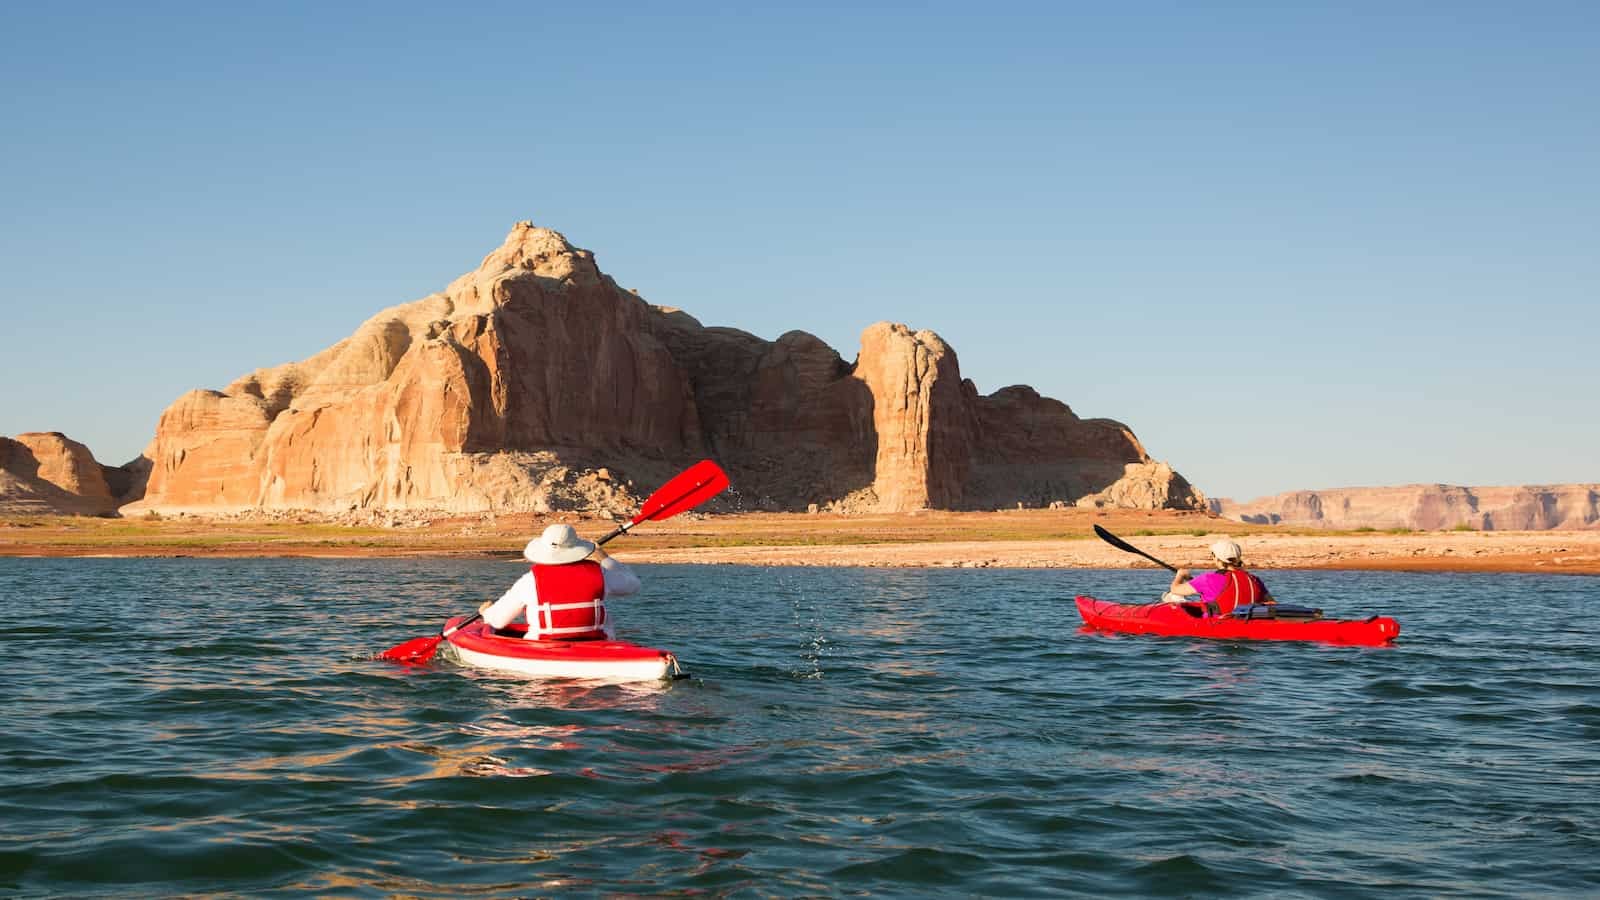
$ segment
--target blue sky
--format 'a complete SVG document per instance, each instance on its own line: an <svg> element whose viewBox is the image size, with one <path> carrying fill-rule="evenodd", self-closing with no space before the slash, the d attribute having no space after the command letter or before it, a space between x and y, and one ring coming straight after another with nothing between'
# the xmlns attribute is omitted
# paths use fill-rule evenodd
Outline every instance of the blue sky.
<svg viewBox="0 0 1600 900"><path fill-rule="evenodd" d="M294 5L10 5L0 12L0 322L0 432L62 430L114 465L137 455L173 398L324 349L381 308L427 295L474 266L522 218L560 230L646 299L771 339L792 328L813 332L852 358L862 328L885 318L940 332L983 393L1024 382L1090 416L1118 418L1210 495L1243 498L1292 489L1437 481L1466 484L1599 481L1600 115L1600 8L1588 3L1458 4L980 4L810 5L786 11L694 4L477 5L466 13L435 4Z"/></svg>

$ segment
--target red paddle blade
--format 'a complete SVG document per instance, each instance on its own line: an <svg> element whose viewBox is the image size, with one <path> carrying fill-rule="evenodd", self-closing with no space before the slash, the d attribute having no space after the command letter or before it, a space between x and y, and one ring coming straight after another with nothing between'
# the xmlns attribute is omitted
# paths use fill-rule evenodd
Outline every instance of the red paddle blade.
<svg viewBox="0 0 1600 900"><path fill-rule="evenodd" d="M443 638L442 634L427 637L412 639L379 654L379 659L409 664L416 664L428 662L432 658Z"/></svg>
<svg viewBox="0 0 1600 900"><path fill-rule="evenodd" d="M631 521L635 525L643 521L657 521L672 517L696 506L716 495L729 486L729 479L723 470L714 461L707 459L697 463L673 478L646 499L639 512Z"/></svg>

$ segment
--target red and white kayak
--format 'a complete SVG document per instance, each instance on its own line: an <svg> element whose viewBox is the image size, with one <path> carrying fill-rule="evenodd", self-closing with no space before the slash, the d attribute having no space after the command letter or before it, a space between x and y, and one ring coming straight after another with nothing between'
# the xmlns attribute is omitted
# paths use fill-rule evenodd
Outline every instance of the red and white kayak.
<svg viewBox="0 0 1600 900"><path fill-rule="evenodd" d="M448 634L446 639L458 660L467 665L543 677L558 677L618 681L660 681L679 671L677 660L671 652L623 641L601 640L579 641L533 641L517 636L500 636L481 620ZM514 624L505 630L525 633L526 625ZM455 617L446 624L446 632L466 617Z"/></svg>
<svg viewBox="0 0 1600 900"><path fill-rule="evenodd" d="M1343 644L1376 646L1392 642L1401 633L1399 624L1394 618L1375 616L1361 620L1338 620L1317 618L1249 618L1234 615L1210 616L1200 603L1176 603L1122 604L1078 595L1075 602L1087 628L1114 632L1227 639L1320 641Z"/></svg>

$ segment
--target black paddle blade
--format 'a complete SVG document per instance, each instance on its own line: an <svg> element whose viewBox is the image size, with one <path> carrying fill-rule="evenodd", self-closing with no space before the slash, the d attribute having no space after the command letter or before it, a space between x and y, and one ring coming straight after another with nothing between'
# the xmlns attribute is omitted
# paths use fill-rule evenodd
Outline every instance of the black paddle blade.
<svg viewBox="0 0 1600 900"><path fill-rule="evenodd" d="M1093 529L1097 536L1109 544L1124 551L1142 555L1141 551L1129 544L1100 525L1094 524Z"/></svg>
<svg viewBox="0 0 1600 900"><path fill-rule="evenodd" d="M1177 568L1133 546L1097 524L1092 527L1097 536L1109 544L1122 550L1141 556L1169 570L1176 572Z"/></svg>

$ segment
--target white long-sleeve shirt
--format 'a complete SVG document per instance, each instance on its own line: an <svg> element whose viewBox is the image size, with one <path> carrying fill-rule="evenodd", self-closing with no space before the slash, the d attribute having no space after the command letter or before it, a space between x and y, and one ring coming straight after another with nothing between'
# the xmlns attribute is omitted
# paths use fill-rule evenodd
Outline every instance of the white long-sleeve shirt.
<svg viewBox="0 0 1600 900"><path fill-rule="evenodd" d="M484 611L483 618L492 628L503 629L519 615L524 615L529 622L533 621L533 616L526 614L529 609L536 609L537 591L533 574L529 569L504 594ZM642 586L640 580L629 567L609 555L600 560L604 580L604 600L638 593ZM603 628L608 637L614 639L613 615L608 605ZM529 636L535 635L535 630L529 629Z"/></svg>

